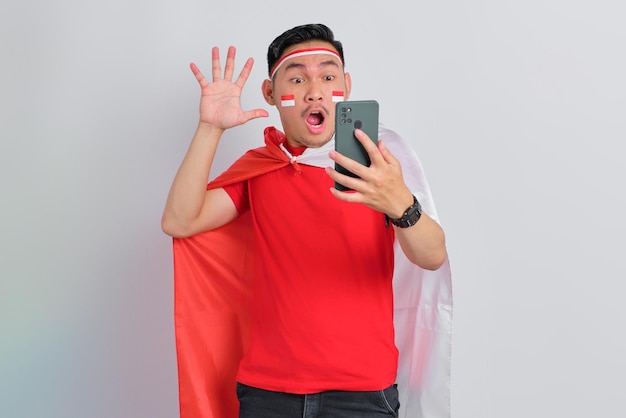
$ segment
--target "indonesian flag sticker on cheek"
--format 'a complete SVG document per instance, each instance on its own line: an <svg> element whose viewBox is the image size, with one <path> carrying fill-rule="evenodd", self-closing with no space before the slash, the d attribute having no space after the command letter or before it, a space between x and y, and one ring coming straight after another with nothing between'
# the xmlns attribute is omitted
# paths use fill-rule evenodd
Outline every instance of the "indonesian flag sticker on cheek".
<svg viewBox="0 0 626 418"><path fill-rule="evenodd" d="M344 92L342 91L332 91L332 102L340 102L344 101Z"/></svg>
<svg viewBox="0 0 626 418"><path fill-rule="evenodd" d="M295 97L292 93L292 95L287 95L281 96L281 103L282 107L295 106Z"/></svg>

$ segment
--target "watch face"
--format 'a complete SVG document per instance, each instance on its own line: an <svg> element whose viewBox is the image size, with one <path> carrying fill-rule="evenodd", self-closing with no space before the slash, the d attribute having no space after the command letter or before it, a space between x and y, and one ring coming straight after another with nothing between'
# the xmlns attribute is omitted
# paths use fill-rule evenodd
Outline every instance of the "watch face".
<svg viewBox="0 0 626 418"><path fill-rule="evenodd" d="M402 217L403 218L395 219L391 219L392 223L396 226L402 228L406 228L411 226L417 223L421 216L421 206L414 195L414 203L411 207L410 206Z"/></svg>
<svg viewBox="0 0 626 418"><path fill-rule="evenodd" d="M418 201L416 199L415 202L413 206L408 210L408 212L403 220L404 227L408 227L416 224L419 219L420 219L421 215L421 207Z"/></svg>
<svg viewBox="0 0 626 418"><path fill-rule="evenodd" d="M408 220L409 226L411 226L415 224L419 219L421 215L420 207L414 206L409 213Z"/></svg>

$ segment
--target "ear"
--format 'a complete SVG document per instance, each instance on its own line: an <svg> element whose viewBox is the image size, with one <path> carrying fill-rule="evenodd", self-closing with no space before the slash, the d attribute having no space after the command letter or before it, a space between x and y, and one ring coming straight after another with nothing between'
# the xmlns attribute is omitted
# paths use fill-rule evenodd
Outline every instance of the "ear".
<svg viewBox="0 0 626 418"><path fill-rule="evenodd" d="M344 76L345 77L346 93L344 100L348 100L350 95L351 89L351 77L349 73L345 73Z"/></svg>
<svg viewBox="0 0 626 418"><path fill-rule="evenodd" d="M275 105L274 94L273 90L272 81L268 79L267 79L263 81L262 86L261 85L263 95L265 100L268 104L273 106Z"/></svg>

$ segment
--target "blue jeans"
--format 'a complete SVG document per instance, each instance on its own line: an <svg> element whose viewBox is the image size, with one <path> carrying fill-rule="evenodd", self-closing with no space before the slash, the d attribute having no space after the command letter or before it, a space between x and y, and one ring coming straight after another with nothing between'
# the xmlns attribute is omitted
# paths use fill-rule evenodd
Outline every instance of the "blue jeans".
<svg viewBox="0 0 626 418"><path fill-rule="evenodd" d="M302 395L268 391L237 383L237 393L240 403L240 413L239 418L381 418L398 417L399 405L397 385L393 385L384 390L364 392L338 391L330 391L313 394Z"/></svg>

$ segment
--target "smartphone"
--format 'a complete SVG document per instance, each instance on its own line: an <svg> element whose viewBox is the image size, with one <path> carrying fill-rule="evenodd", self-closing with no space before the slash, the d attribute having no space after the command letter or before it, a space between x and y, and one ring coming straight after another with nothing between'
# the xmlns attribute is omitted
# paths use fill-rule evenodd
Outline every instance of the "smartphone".
<svg viewBox="0 0 626 418"><path fill-rule="evenodd" d="M345 101L336 103L335 124L335 150L343 155L348 157L368 167L371 162L367 153L362 145L354 135L355 129L361 129L377 144L378 138L379 103L374 100L364 100L360 101ZM353 177L357 176L338 164L335 164L335 169L341 173ZM335 189L343 191L352 190L336 182L335 183Z"/></svg>

